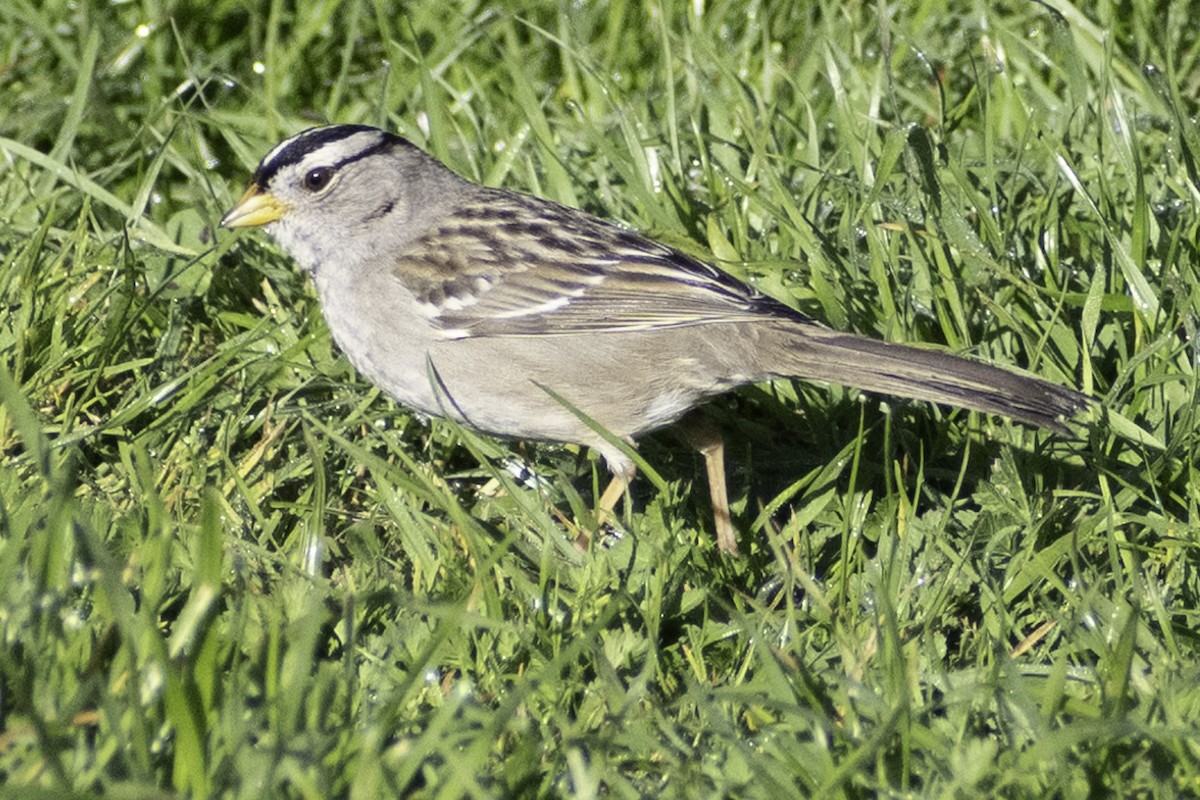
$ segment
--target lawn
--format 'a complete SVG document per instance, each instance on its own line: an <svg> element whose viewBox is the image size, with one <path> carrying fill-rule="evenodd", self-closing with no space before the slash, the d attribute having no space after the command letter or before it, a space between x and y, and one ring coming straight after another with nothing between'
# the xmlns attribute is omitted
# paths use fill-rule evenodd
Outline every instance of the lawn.
<svg viewBox="0 0 1200 800"><path fill-rule="evenodd" d="M1167 797L1200 795L1200 541L1196 330L1200 308L1200 50L1189 3L791 2L505 4L336 0L305 4L7 0L0 20L0 797L1090 797ZM1029 371L1097 398L1066 436L976 414L797 381L750 387L711 404L729 443L730 493L743 556L727 558L716 549L700 459L667 430L640 442L647 465L618 524L598 529L594 502L608 477L602 462L581 448L492 438L400 408L356 373L331 341L309 282L261 233L217 229L262 155L283 137L324 121L371 123L401 133L469 178L581 207L708 260L829 325L889 340L929 345Z"/></svg>

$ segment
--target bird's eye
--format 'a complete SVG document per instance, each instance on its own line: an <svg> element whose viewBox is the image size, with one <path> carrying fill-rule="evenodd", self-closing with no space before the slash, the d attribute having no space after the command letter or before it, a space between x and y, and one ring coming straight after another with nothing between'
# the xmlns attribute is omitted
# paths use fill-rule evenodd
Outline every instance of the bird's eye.
<svg viewBox="0 0 1200 800"><path fill-rule="evenodd" d="M332 177L332 172L329 168L323 167L317 167L307 172L303 178L303 185L306 190L314 193L322 190L329 185Z"/></svg>

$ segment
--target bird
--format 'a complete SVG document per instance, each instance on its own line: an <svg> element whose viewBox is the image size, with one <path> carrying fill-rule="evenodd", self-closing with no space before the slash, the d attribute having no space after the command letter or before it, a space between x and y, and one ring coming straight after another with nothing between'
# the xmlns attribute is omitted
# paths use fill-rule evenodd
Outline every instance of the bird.
<svg viewBox="0 0 1200 800"><path fill-rule="evenodd" d="M310 277L333 339L358 371L402 405L496 436L586 445L601 454L613 477L597 504L600 512L611 514L637 472L628 449L639 437L683 419L686 439L704 456L719 551L738 555L738 534L729 512L721 431L695 411L703 402L740 386L780 379L819 381L1002 416L1060 433L1091 402L1087 395L1046 380L943 351L888 342L831 328L702 260L590 213L517 191L480 185L461 176L402 136L366 125L336 124L306 129L279 143L262 158L245 192L219 223L226 229L261 227Z"/></svg>

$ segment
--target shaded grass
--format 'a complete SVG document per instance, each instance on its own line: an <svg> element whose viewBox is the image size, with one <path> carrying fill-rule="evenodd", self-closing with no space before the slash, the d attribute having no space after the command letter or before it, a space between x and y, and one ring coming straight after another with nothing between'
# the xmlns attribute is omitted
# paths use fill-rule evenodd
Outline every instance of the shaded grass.
<svg viewBox="0 0 1200 800"><path fill-rule="evenodd" d="M45 3L2 10L0 261L0 525L0 792L150 796L597 795L1177 795L1197 792L1195 379L1197 67L1182 4L1101 11L927 3L895 11L832 3L706 7L532 5L517 16L490 8L331 1L292 11L216 1L201 16L142 5ZM590 526L603 466L579 449L490 440L396 407L357 377L334 349L305 281L265 240L213 232L260 155L282 136L322 119L379 123L410 137L467 176L581 206L701 255L832 324L894 340L936 343L1081 387L1164 445L1156 450L1098 422L1071 439L998 421L801 383L756 387L714 404L730 439L731 487L746 558L721 559L712 544L699 464L668 435L649 437L640 450L664 484L641 483L625 531L578 554L571 541Z"/></svg>

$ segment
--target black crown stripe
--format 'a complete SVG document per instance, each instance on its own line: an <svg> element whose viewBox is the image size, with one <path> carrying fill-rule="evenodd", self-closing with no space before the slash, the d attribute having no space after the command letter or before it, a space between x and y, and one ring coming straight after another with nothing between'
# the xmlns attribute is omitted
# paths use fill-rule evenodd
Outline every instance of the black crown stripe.
<svg viewBox="0 0 1200 800"><path fill-rule="evenodd" d="M359 133L370 133L379 136L378 143L337 163L329 166L335 169L385 149L402 140L398 137L369 126L361 125L335 125L306 130L296 135L260 165L254 176L254 182L260 186L266 186L281 169L299 163L310 154L329 144L346 139Z"/></svg>

